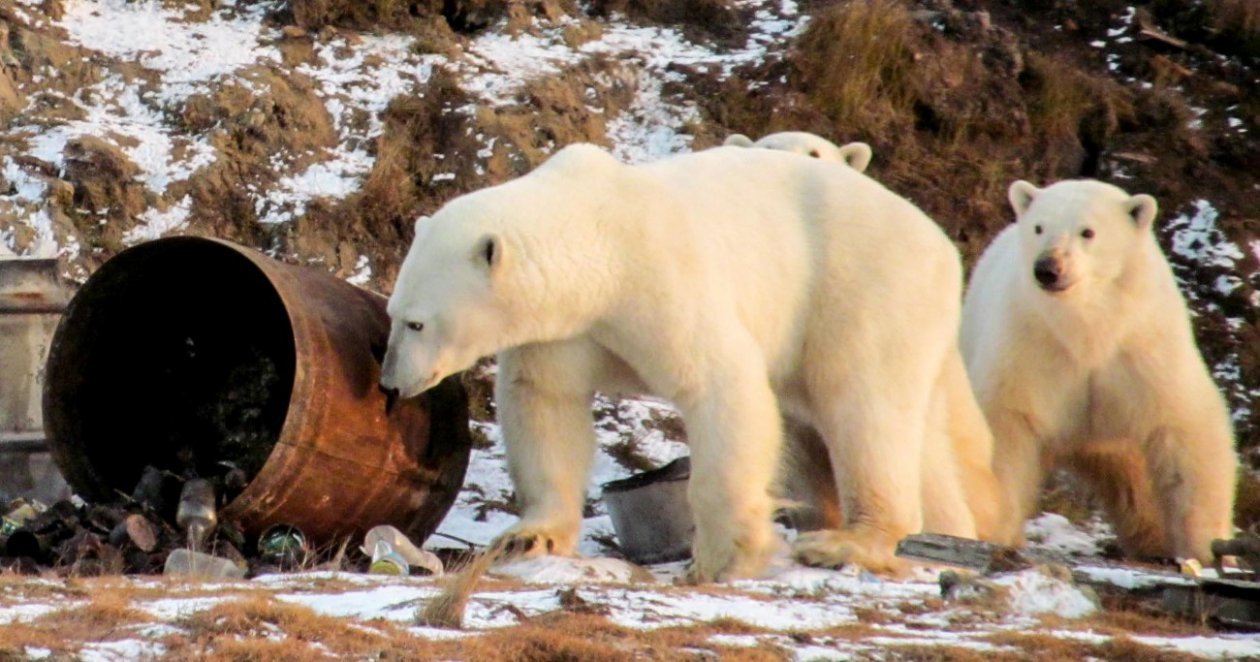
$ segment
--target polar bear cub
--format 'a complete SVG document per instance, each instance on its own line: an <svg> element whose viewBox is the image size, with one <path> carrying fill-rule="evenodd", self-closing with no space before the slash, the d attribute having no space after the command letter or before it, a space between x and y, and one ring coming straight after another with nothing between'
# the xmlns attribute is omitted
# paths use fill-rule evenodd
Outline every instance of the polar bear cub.
<svg viewBox="0 0 1260 662"><path fill-rule="evenodd" d="M769 134L754 142L744 134L732 134L723 142L724 146L752 147L785 151L830 161L846 164L858 172L865 172L872 158L872 148L864 142L851 142L839 147L827 139L808 132L791 131Z"/></svg>
<svg viewBox="0 0 1260 662"><path fill-rule="evenodd" d="M399 397L413 397L484 355L498 352L497 406L522 517L496 544L531 554L575 553L595 439L590 401L594 392L656 394L678 406L688 433L693 465L688 494L695 522L692 575L702 581L757 576L781 542L773 532L771 488L778 471L784 416L815 430L828 451L845 517L843 527L798 538L798 555L815 562L854 563L877 571L896 569L895 544L924 525L921 473L936 474L934 510L950 509L959 522L972 518L944 428L929 424L957 349L963 275L958 251L935 223L905 199L847 167L773 150L720 148L627 166L592 145L567 146L527 176L456 198L420 224L387 306L392 325L380 386Z"/></svg>
<svg viewBox="0 0 1260 662"><path fill-rule="evenodd" d="M1061 466L1075 472L1096 490L1128 554L1211 559L1210 541L1231 536L1237 461L1228 410L1195 344L1187 307L1152 230L1158 204L1150 195L1130 195L1114 186L1094 181L1066 181L1041 189L1019 180L1009 188L1009 199L1018 219L995 239L977 264L965 298L962 332L963 352L975 391L995 437L994 467L1010 506L1002 527L1008 542L1020 542L1022 523L1036 508L1039 491L1048 473Z"/></svg>

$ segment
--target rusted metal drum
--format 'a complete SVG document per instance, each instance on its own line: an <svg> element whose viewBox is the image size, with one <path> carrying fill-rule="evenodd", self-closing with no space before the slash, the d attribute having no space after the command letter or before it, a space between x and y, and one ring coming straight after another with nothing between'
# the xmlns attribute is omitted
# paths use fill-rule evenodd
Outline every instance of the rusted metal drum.
<svg viewBox="0 0 1260 662"><path fill-rule="evenodd" d="M45 360L59 316L65 308L69 295L60 277L56 259L0 257L0 501L22 496L48 502L69 496L69 491L47 450L41 410L41 395Z"/></svg>
<svg viewBox="0 0 1260 662"><path fill-rule="evenodd" d="M56 332L49 357L44 398L45 424L55 459L75 491L87 500L112 500L132 492L147 464L183 477L215 477L234 471L243 488L218 513L252 535L279 521L299 527L312 542L326 542L391 523L419 542L435 529L455 499L462 484L470 453L467 396L455 377L386 416L384 397L378 390L379 367L374 355L387 341L389 325L384 298L314 269L284 265L248 248L210 239L177 236L129 248L104 264L73 297Z"/></svg>

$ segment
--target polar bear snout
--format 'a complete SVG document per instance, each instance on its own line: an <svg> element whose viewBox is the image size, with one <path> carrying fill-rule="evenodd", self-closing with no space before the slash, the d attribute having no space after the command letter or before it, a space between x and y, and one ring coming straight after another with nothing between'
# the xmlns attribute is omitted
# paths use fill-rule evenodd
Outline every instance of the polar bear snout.
<svg viewBox="0 0 1260 662"><path fill-rule="evenodd" d="M395 407L398 400L400 391L396 388L388 388L383 385L378 385L379 390L384 394L386 399L385 408L386 416L390 415Z"/></svg>
<svg viewBox="0 0 1260 662"><path fill-rule="evenodd" d="M1043 290L1051 292L1059 292L1065 290L1072 284L1068 281L1064 261L1053 255L1043 255L1036 260L1033 269L1033 276Z"/></svg>

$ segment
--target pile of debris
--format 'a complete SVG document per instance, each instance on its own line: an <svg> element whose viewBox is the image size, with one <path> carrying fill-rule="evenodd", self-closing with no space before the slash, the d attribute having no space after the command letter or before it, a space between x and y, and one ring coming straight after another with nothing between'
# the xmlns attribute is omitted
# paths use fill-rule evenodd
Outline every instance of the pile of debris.
<svg viewBox="0 0 1260 662"><path fill-rule="evenodd" d="M222 492L209 480L197 478L184 480L169 472L148 465L134 491L112 503L87 504L76 497L47 506L35 500L16 499L7 504L0 527L0 570L32 574L50 571L64 575L157 574L202 576L235 579L276 572L316 569L365 571L383 574L443 574L443 562L434 555L417 547L402 532L386 524L369 530L364 545L355 551L346 540L337 546L314 547L299 528L286 524L274 524L256 537L246 536L234 522L217 518Z"/></svg>

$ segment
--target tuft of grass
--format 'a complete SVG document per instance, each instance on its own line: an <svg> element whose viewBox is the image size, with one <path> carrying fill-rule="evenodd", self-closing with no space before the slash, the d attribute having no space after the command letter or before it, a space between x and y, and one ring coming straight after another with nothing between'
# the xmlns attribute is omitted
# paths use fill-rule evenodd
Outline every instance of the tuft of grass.
<svg viewBox="0 0 1260 662"><path fill-rule="evenodd" d="M194 656L216 659L309 659L316 657L367 659L434 659L433 642L413 637L390 622L377 621L369 628L348 620L319 614L306 607L282 602L269 595L260 595L223 603L181 619L177 624L188 632L166 641L169 655L175 658Z"/></svg>
<svg viewBox="0 0 1260 662"><path fill-rule="evenodd" d="M1055 56L1032 51L1026 55L1026 69L1021 75L1020 84L1028 93L1028 116L1034 139L1043 155L1040 165L1047 177L1097 176L1102 148L1124 119L1131 119L1134 112L1131 102L1120 87L1106 80L1089 76L1072 63Z"/></svg>
<svg viewBox="0 0 1260 662"><path fill-rule="evenodd" d="M462 628L464 612L469 598L475 589L477 584L493 564L503 558L503 549L495 547L483 552L474 558L465 566L447 579L441 593L427 604L417 615L417 621L423 625L457 629Z"/></svg>
<svg viewBox="0 0 1260 662"><path fill-rule="evenodd" d="M819 109L836 125L856 128L860 131L883 136L893 123L912 114L914 95L912 76L917 26L906 8L896 0L873 0L835 4L817 15L799 40L794 58L800 73L802 89Z"/></svg>
<svg viewBox="0 0 1260 662"><path fill-rule="evenodd" d="M614 442L605 446L604 451L609 455L621 466L632 472L643 472L658 468L653 460L642 453L642 443L647 435L647 431L642 431L631 435L621 436Z"/></svg>
<svg viewBox="0 0 1260 662"><path fill-rule="evenodd" d="M60 610L41 616L32 622L33 627L50 631L72 632L85 641L106 639L126 626L142 623L152 622L153 617L144 611L134 608L125 593L109 591L95 593L88 604Z"/></svg>
<svg viewBox="0 0 1260 662"><path fill-rule="evenodd" d="M1145 645L1123 636L1096 643L1057 637L1043 634L1029 634L1020 632L1008 631L986 636L985 640L996 645L1016 647L1025 652L1015 659L1027 659L1034 658L1040 661L1055 662L1071 662L1089 658L1113 660L1142 660L1146 662L1188 662L1199 658L1188 654L1165 650Z"/></svg>

